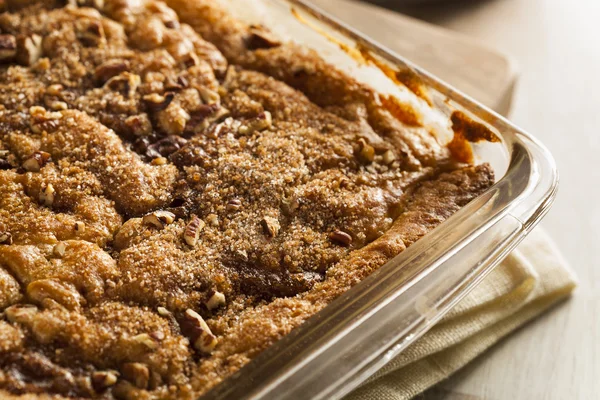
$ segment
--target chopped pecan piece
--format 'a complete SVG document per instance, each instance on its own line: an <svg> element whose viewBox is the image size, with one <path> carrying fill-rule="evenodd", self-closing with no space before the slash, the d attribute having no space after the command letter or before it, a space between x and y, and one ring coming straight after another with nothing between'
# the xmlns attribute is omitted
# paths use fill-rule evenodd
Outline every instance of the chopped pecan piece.
<svg viewBox="0 0 600 400"><path fill-rule="evenodd" d="M219 226L219 219L217 215L215 214L210 214L206 217L206 221L212 226Z"/></svg>
<svg viewBox="0 0 600 400"><path fill-rule="evenodd" d="M181 324L182 329L185 335L189 337L191 343L195 349L204 353L211 353L217 344L218 342L216 337L212 333L210 329L202 317L197 313L191 309L187 309L184 315L184 319Z"/></svg>
<svg viewBox="0 0 600 400"><path fill-rule="evenodd" d="M196 53L192 51L190 51L190 52L183 56L181 60L181 61L186 68L190 68L194 66L196 66L200 64L200 59Z"/></svg>
<svg viewBox="0 0 600 400"><path fill-rule="evenodd" d="M105 2L104 0L77 0L77 4L80 6L85 7L90 7L95 8L99 10L103 10Z"/></svg>
<svg viewBox="0 0 600 400"><path fill-rule="evenodd" d="M366 163L370 163L374 161L375 155L375 149L371 145L367 143L365 139L361 138L358 140L359 146L359 151L358 155L360 160Z"/></svg>
<svg viewBox="0 0 600 400"><path fill-rule="evenodd" d="M134 115L129 117L125 119L125 124L129 129L133 135L141 137L150 135L152 132L152 126L147 114L143 113L142 114Z"/></svg>
<svg viewBox="0 0 600 400"><path fill-rule="evenodd" d="M198 86L197 89L204 104L210 104L219 103L220 101L220 97L218 93L204 86Z"/></svg>
<svg viewBox="0 0 600 400"><path fill-rule="evenodd" d="M32 106L29 110L31 116L30 123L30 127L33 133L40 134L45 131L51 132L55 130L59 125L59 121L62 117L62 114L59 112L49 112L42 107L38 106Z"/></svg>
<svg viewBox="0 0 600 400"><path fill-rule="evenodd" d="M352 237L347 233L343 231L339 230L336 230L330 234L330 240L335 243L342 246L347 247L351 245L352 241Z"/></svg>
<svg viewBox="0 0 600 400"><path fill-rule="evenodd" d="M248 36L245 38L245 42L246 46L249 50L266 49L280 46L281 42L268 30L264 26L252 25L250 27Z"/></svg>
<svg viewBox="0 0 600 400"><path fill-rule="evenodd" d="M188 87L189 83L188 79L183 76L179 76L177 79L177 84L184 88Z"/></svg>
<svg viewBox="0 0 600 400"><path fill-rule="evenodd" d="M204 221L195 215L193 215L190 221L186 227L183 237L186 243L190 246L195 246L198 240L200 232L201 232L205 225Z"/></svg>
<svg viewBox="0 0 600 400"><path fill-rule="evenodd" d="M88 397L92 397L96 394L90 377L88 376L79 376L75 378L75 385L77 393L83 396Z"/></svg>
<svg viewBox="0 0 600 400"><path fill-rule="evenodd" d="M387 150L382 156L382 160L384 164L388 165L392 163L396 160L396 157L393 151L391 150Z"/></svg>
<svg viewBox="0 0 600 400"><path fill-rule="evenodd" d="M173 213L168 211L160 210L159 211L155 211L145 215L142 219L142 223L145 225L149 225L154 226L160 229L164 228L167 225L173 223L176 217Z"/></svg>
<svg viewBox="0 0 600 400"><path fill-rule="evenodd" d="M293 215L296 211L300 205L298 199L294 197L289 197L291 198L284 198L281 203L281 209L284 215L289 216Z"/></svg>
<svg viewBox="0 0 600 400"><path fill-rule="evenodd" d="M205 304L209 310L212 310L226 304L226 299L224 294L218 291L214 291L213 293Z"/></svg>
<svg viewBox="0 0 600 400"><path fill-rule="evenodd" d="M190 117L185 127L185 132L189 134L200 133L207 129L211 123L216 121L224 117L230 113L227 110L219 106L219 104L213 103L211 104L203 104L198 109L191 113Z"/></svg>
<svg viewBox="0 0 600 400"><path fill-rule="evenodd" d="M187 124L191 117L183 107L176 103L171 103L167 108L159 112L157 120L158 126L161 130L169 135L179 135L183 133Z"/></svg>
<svg viewBox="0 0 600 400"><path fill-rule="evenodd" d="M167 77L164 84L164 89L167 91L177 92L182 90L185 86L180 83L179 80L175 81L169 77Z"/></svg>
<svg viewBox="0 0 600 400"><path fill-rule="evenodd" d="M242 202L238 199L233 199L229 201L226 207L227 210L230 211L235 211L239 210L242 206Z"/></svg>
<svg viewBox="0 0 600 400"><path fill-rule="evenodd" d="M261 223L264 230L267 235L271 237L275 237L279 232L280 228L280 225L278 219L272 217L266 216L262 219Z"/></svg>
<svg viewBox="0 0 600 400"><path fill-rule="evenodd" d="M52 279L43 279L32 282L28 285L26 290L29 298L34 302L43 306L48 298L52 300L69 310L74 310L80 307L82 300L82 296L71 285L62 283Z"/></svg>
<svg viewBox="0 0 600 400"><path fill-rule="evenodd" d="M150 112L156 112L164 110L170 105L174 98L174 93L168 92L163 96L159 94L154 93L143 96L143 99L147 107Z"/></svg>
<svg viewBox="0 0 600 400"><path fill-rule="evenodd" d="M208 137L215 139L222 135L229 133L237 133L242 125L240 121L230 117L215 125L212 125L206 133Z"/></svg>
<svg viewBox="0 0 600 400"><path fill-rule="evenodd" d="M257 131L262 131L271 127L272 125L272 117L270 111L265 111L260 113L257 117L247 122L239 128L239 133L245 135L249 135Z"/></svg>
<svg viewBox="0 0 600 400"><path fill-rule="evenodd" d="M52 159L49 153L42 151L36 151L27 159L23 162L22 166L26 171L33 172L39 172L43 166L44 166Z"/></svg>
<svg viewBox="0 0 600 400"><path fill-rule="evenodd" d="M121 370L123 377L133 383L137 388L144 389L148 388L150 373L149 368L145 364L136 362L130 362L122 365Z"/></svg>
<svg viewBox="0 0 600 400"><path fill-rule="evenodd" d="M74 229L76 232L83 233L85 232L85 223L80 221L76 221L74 225Z"/></svg>
<svg viewBox="0 0 600 400"><path fill-rule="evenodd" d="M48 207L51 207L53 204L55 196L55 190L52 184L49 183L41 188L41 190L39 194L39 202Z"/></svg>
<svg viewBox="0 0 600 400"><path fill-rule="evenodd" d="M21 64L26 66L30 66L40 59L42 55L42 37L36 34L32 34L34 35L24 37L20 37L17 42L17 47L16 60Z"/></svg>
<svg viewBox="0 0 600 400"><path fill-rule="evenodd" d="M182 148L187 143L187 139L175 135L171 135L160 140L155 143L151 144L149 139L145 138L138 139L134 144L134 149L139 153L146 156L150 161L159 157L168 157Z"/></svg>
<svg viewBox="0 0 600 400"><path fill-rule="evenodd" d="M13 244L13 238L11 233L9 232L0 232L0 245L9 245Z"/></svg>
<svg viewBox="0 0 600 400"><path fill-rule="evenodd" d="M8 158L9 154L10 154L8 150L0 150L0 170L8 170L13 168L12 164L9 162Z"/></svg>
<svg viewBox="0 0 600 400"><path fill-rule="evenodd" d="M37 307L33 305L23 304L17 304L9 307L4 310L4 313L9 322L17 323L22 324L26 324L30 323L35 315L38 311Z"/></svg>
<svg viewBox="0 0 600 400"><path fill-rule="evenodd" d="M66 246L64 242L60 242L54 246L53 250L53 254L57 257L59 257L59 258L64 256L66 250Z"/></svg>
<svg viewBox="0 0 600 400"><path fill-rule="evenodd" d="M165 157L156 157L158 158L154 158L151 162L152 165L159 166L165 165L169 162L168 161Z"/></svg>
<svg viewBox="0 0 600 400"><path fill-rule="evenodd" d="M172 315L165 307L160 306L156 308L158 309L157 310L158 314L164 317L168 317Z"/></svg>
<svg viewBox="0 0 600 400"><path fill-rule="evenodd" d="M87 47L101 47L106 43L106 39L104 34L104 30L101 23L97 20L83 19L76 20L77 37L82 44Z"/></svg>
<svg viewBox="0 0 600 400"><path fill-rule="evenodd" d="M91 379L93 388L98 392L102 392L109 388L117 383L118 377L118 372L114 371L97 371L92 374Z"/></svg>
<svg viewBox="0 0 600 400"><path fill-rule="evenodd" d="M137 153L149 160L156 158L162 155L156 150L155 145L151 144L151 139L148 137L142 137L133 142L132 149Z"/></svg>
<svg viewBox="0 0 600 400"><path fill-rule="evenodd" d="M151 350L155 350L159 348L157 341L150 336L150 334L146 333L142 333L132 337L132 340L145 346L149 349Z"/></svg>
<svg viewBox="0 0 600 400"><path fill-rule="evenodd" d="M49 85L46 89L46 94L50 95L51 96L57 96L61 95L62 92L64 88L63 89L63 85L59 84L51 84L53 85Z"/></svg>
<svg viewBox="0 0 600 400"><path fill-rule="evenodd" d="M17 43L16 39L14 35L4 34L0 34L0 61L8 61L12 60L15 56L17 52Z"/></svg>
<svg viewBox="0 0 600 400"><path fill-rule="evenodd" d="M107 81L103 86L120 93L124 96L128 98L132 98L135 94L137 89L140 84L141 80L139 75L126 72L122 72L121 74L114 76Z"/></svg>
<svg viewBox="0 0 600 400"><path fill-rule="evenodd" d="M114 60L109 60L101 64L95 68L93 76L95 81L102 85L110 79L124 72L128 71L129 67L129 63L124 60L112 59Z"/></svg>
<svg viewBox="0 0 600 400"><path fill-rule="evenodd" d="M68 105L66 102L62 101L52 101L48 103L48 107L53 110L56 111L66 110L68 109Z"/></svg>
<svg viewBox="0 0 600 400"><path fill-rule="evenodd" d="M169 20L164 22L165 27L169 28L170 29L178 29L180 25L178 20Z"/></svg>

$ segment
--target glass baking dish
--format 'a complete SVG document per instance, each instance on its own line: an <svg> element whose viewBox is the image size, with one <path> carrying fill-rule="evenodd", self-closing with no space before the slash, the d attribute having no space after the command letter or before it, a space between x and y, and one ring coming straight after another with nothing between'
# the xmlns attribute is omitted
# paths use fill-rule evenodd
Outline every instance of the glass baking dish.
<svg viewBox="0 0 600 400"><path fill-rule="evenodd" d="M530 231L548 211L557 191L558 175L552 156L540 142L502 117L401 57L318 10L304 0L262 0L248 1L230 0L238 17L253 23L263 23L280 35L318 50L329 61L379 91L388 91L400 96L398 85L381 73L387 66L396 70L412 71L426 88L433 103L447 119L452 111L460 110L475 120L486 125L502 140L498 143L472 144L478 161L490 163L495 170L497 183L450 218L333 302L205 395L201 399L328 399L339 398L348 393L426 332L492 270ZM367 52L379 67L372 65L360 65L360 51ZM442 133L446 127L439 120ZM431 119L431 124L436 124L435 115Z"/></svg>

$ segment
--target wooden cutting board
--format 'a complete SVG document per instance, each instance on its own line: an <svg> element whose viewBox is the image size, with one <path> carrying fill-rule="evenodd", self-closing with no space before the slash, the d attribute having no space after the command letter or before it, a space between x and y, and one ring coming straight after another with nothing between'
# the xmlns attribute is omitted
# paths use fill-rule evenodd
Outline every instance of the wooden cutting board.
<svg viewBox="0 0 600 400"><path fill-rule="evenodd" d="M509 57L466 36L370 4L349 0L310 0L317 6L329 14L334 16L432 73L491 108L504 115L509 112L517 75L514 64Z"/></svg>

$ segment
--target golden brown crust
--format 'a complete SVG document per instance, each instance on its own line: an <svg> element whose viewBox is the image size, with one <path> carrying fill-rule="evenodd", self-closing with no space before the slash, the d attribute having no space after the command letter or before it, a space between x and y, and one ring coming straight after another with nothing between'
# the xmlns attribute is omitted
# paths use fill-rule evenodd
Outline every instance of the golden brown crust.
<svg viewBox="0 0 600 400"><path fill-rule="evenodd" d="M438 144L426 129L397 115L370 90L337 70L303 47L279 42L266 28L247 26L235 20L214 1L169 1L176 11L155 0L86 0L67 6L50 1L7 1L8 11L0 15L0 104L0 309L0 392L19 398L99 397L104 398L192 398L204 393L455 212L494 183L490 166L455 166L447 148ZM177 15L186 15L192 27L180 22Z"/></svg>

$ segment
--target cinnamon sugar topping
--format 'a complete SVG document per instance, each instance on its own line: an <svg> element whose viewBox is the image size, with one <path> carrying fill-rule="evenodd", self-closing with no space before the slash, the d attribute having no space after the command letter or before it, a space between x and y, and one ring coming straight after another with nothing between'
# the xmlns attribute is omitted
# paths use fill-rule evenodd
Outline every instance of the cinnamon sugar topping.
<svg viewBox="0 0 600 400"><path fill-rule="evenodd" d="M424 125L420 110L378 95L298 43L288 43L266 27L247 25L233 18L219 0L48 0L7 2L0 18L0 86L0 307L0 397L56 398L155 399L198 398L453 214L493 183L491 167L455 163L464 159L440 144ZM464 138L478 130L455 115L452 122Z"/></svg>

